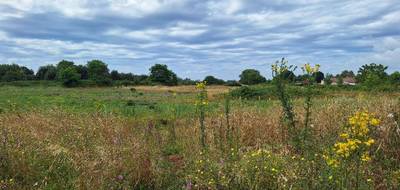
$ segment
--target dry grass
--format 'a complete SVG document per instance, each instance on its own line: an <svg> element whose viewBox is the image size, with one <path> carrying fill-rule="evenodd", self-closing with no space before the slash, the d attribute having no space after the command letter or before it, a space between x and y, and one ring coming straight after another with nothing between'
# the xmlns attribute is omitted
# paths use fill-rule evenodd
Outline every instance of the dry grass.
<svg viewBox="0 0 400 190"><path fill-rule="evenodd" d="M0 124L2 128L3 149L7 151L9 158L14 159L19 157L20 161L12 161L13 166L9 175L20 180L16 188L22 188L31 187L35 184L42 188L46 187L46 180L50 181L53 179L29 176L38 172L36 167L32 166L31 162L42 162L39 158L31 155L40 154L53 160L62 154L71 163L76 176L72 186L77 189L114 189L132 187L138 188L143 184L152 184L151 188L159 188L168 183L169 178L163 175L175 175L179 178L184 179L183 171L196 157L201 149L199 145L199 138L198 123L196 118L188 118L164 123L157 120L138 121L116 115L88 114L70 114L58 109L50 113L31 112L27 113L7 113L0 115ZM391 95L381 95L372 97L359 96L347 97L323 98L316 100L313 107L312 120L313 129L319 142L334 138L348 116L360 109L366 109L383 120L382 131L388 130L384 127L392 125L393 121L387 117L398 103L396 97ZM232 127L239 130L240 142L242 149L250 149L269 144L275 152L285 152L289 151L276 146L286 143L286 138L280 123L280 108L276 101L268 109L260 109L248 107L234 107L231 118ZM212 149L218 149L214 142L225 129L225 123L223 114L208 115L206 122L208 142ZM170 90L178 92L194 92L194 86L176 87L143 87L139 86L134 88L142 91L161 92ZM170 146L170 135L168 127L174 125L176 130L176 142L180 150L179 154L166 154L162 153ZM228 91L228 87L213 86L208 89L210 94L216 94ZM304 111L301 105L302 101L296 100L296 112L301 116ZM384 143L389 136L385 131L380 142ZM166 169L164 163L173 164ZM50 167L58 163L49 163ZM303 121L300 116L297 121Z"/></svg>

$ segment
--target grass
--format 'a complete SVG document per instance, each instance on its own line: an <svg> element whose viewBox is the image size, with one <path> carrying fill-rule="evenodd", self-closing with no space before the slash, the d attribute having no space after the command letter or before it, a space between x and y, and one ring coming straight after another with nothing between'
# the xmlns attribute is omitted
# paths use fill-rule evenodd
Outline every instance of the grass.
<svg viewBox="0 0 400 190"><path fill-rule="evenodd" d="M394 129L398 129L399 93L389 91L372 93L357 89L317 89L321 92L314 94L310 124L313 134L314 143L318 145L311 156L295 152L288 143L287 135L282 126L280 101L271 94L272 88L268 86L253 86L263 93L258 97L246 99L240 95L231 99L229 114L225 111L225 102L223 94L229 91L227 87L217 86L207 88L209 104L205 107L205 135L207 150L203 149L200 142L199 112L196 106L197 92L194 86L174 87L149 87L143 86L124 88L79 88L71 89L54 86L17 87L13 86L2 86L0 93L0 141L0 189L259 189L339 189L337 174L326 163L322 156L339 140L339 135L348 121L348 117L361 110L367 110L381 120L379 130L372 134L376 141L372 148L371 159L362 171L357 189L399 189L400 175L400 153L398 147L400 137ZM293 101L297 122L304 121L304 98L298 94ZM227 135L226 113L228 114L232 136ZM301 92L302 87L290 87L296 92Z"/></svg>

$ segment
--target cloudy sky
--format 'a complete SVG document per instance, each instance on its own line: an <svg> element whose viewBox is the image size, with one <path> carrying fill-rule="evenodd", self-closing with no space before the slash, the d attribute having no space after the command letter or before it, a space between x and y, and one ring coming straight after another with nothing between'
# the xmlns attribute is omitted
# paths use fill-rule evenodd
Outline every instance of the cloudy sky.
<svg viewBox="0 0 400 190"><path fill-rule="evenodd" d="M106 62L110 69L116 69L122 72L147 73L150 66L155 63L167 64L171 68L181 77L200 79L209 74L226 79L237 79L242 70L248 68L259 69L266 77L270 76L270 64L285 56L290 63L300 65L304 63L321 64L323 72L336 73L345 69L357 70L360 65L373 62L389 65L389 72L400 69L400 0L254 0L0 0L0 63L16 63L36 69L41 65L54 64L63 59L71 60L78 64L83 64L92 59L100 59Z"/></svg>

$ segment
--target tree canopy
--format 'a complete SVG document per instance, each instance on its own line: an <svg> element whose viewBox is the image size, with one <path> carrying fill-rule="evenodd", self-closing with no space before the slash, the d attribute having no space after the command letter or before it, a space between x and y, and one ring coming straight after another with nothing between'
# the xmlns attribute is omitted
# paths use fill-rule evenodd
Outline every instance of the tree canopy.
<svg viewBox="0 0 400 190"><path fill-rule="evenodd" d="M241 77L240 78L239 82L243 84L250 85L262 83L267 81L266 80L265 77L262 76L258 70L252 69L247 69L243 71L242 72L239 77Z"/></svg>
<svg viewBox="0 0 400 190"><path fill-rule="evenodd" d="M157 64L156 64L150 68L150 75L149 77L151 81L165 85L177 85L178 79L177 80L177 76L175 73L168 69L167 65Z"/></svg>

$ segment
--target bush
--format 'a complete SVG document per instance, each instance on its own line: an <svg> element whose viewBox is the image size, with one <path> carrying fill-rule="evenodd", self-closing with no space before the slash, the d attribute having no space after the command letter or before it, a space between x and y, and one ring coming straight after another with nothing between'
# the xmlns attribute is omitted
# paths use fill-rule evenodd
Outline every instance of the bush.
<svg viewBox="0 0 400 190"><path fill-rule="evenodd" d="M76 72L75 68L71 67L70 67L63 69L60 74L60 78L62 81L63 86L68 87L74 87L78 86L80 78L80 75Z"/></svg>

